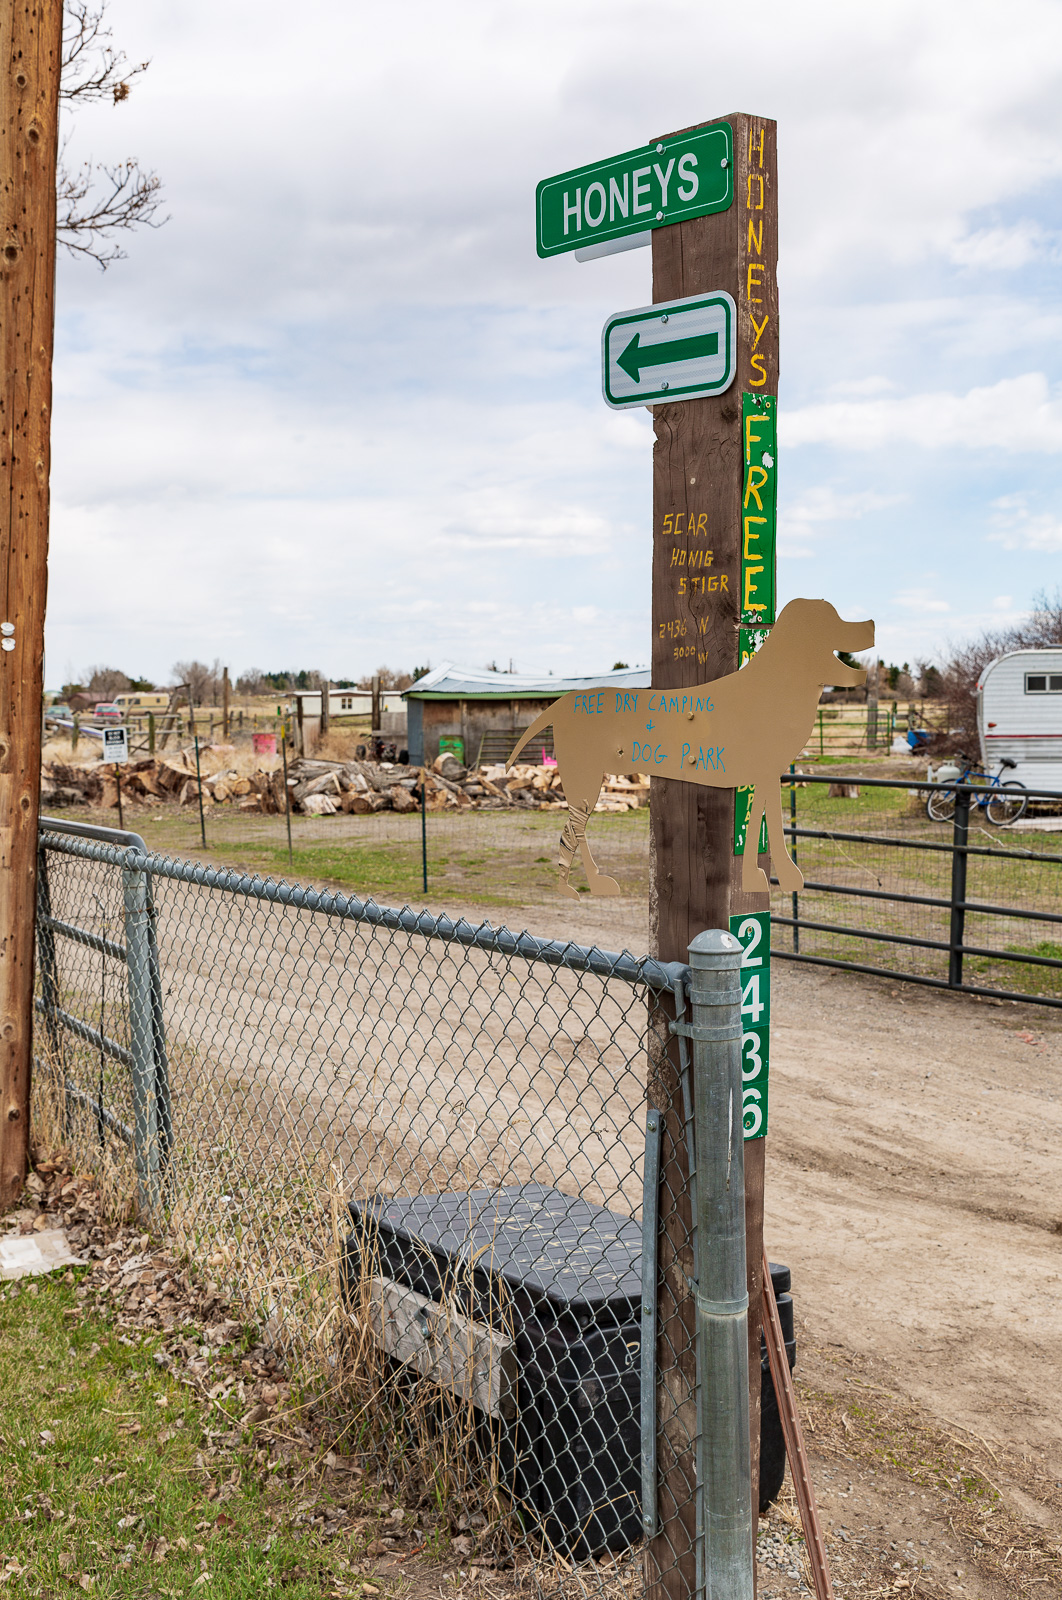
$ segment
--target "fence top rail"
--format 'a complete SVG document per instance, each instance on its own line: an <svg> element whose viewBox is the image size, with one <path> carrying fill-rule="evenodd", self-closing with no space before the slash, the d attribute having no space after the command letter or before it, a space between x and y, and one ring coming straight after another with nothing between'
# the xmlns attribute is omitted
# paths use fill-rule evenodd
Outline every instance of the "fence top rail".
<svg viewBox="0 0 1062 1600"><path fill-rule="evenodd" d="M57 833L95 840L112 845L131 846L147 854L149 849L140 835L127 830L111 829L96 825L68 821L42 815L39 819L39 834L41 842L45 833Z"/></svg>
<svg viewBox="0 0 1062 1600"><path fill-rule="evenodd" d="M139 835L42 817L40 821L39 846L61 853L224 892L500 954L647 986L652 989L674 991L688 982L688 967L683 963L636 957L628 952L611 952L560 940L541 939L527 932L514 933L510 930L405 907L393 908L338 891L314 888L150 852Z"/></svg>
<svg viewBox="0 0 1062 1600"><path fill-rule="evenodd" d="M856 784L866 787L876 787L933 792L941 791L966 793L983 798L993 787L985 784L968 784L950 780L936 781L903 778L883 779L866 777L855 773L833 772L825 774L785 771L780 776L781 783L798 784ZM1028 799L1062 802L1062 791L1034 790L1021 785L1024 797Z"/></svg>

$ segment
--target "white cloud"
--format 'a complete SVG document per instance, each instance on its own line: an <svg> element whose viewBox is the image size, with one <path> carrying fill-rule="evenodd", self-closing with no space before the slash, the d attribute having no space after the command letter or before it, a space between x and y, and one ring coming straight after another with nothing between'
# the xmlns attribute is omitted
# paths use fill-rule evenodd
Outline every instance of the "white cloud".
<svg viewBox="0 0 1062 1600"><path fill-rule="evenodd" d="M947 613L951 608L949 602L941 597L938 590L921 587L917 587L901 591L893 597L894 603L907 611L924 614Z"/></svg>
<svg viewBox="0 0 1062 1600"><path fill-rule="evenodd" d="M153 66L124 106L95 108L75 118L71 158L137 155L162 173L172 222L128 241L130 259L105 274L63 260L59 272L49 660L86 662L101 655L162 675L177 656L230 654L233 664L312 663L343 674L441 654L592 671L616 658L645 659L649 633L650 418L606 413L598 394L598 343L605 314L650 300L648 250L584 265L536 258L531 217L537 179L715 114L702 63L717 61L730 103L770 108L779 118L784 393L808 399L782 415L782 443L883 452L859 481L891 484L889 450L929 445L947 512L933 527L955 614L976 614L1001 587L1023 592L1022 550L982 544L980 571L966 561L969 452L1059 449L1059 314L1037 277L1055 247L1051 208L1062 169L1062 97L1057 93L1062 14L1054 0L1001 9L997 0L884 0L878 7L762 0L753 55L746 14L683 0L541 0L533 9L482 0L409 0L400 13L356 0L303 0L297 36L328 48L293 48L290 11L277 0L185 0L179 5L110 0L116 44ZM917 572L923 530L889 497L807 488L782 506L781 548L808 576L840 597L888 593L896 572ZM817 478L848 484L848 461L815 459ZM1039 538L1032 509L1007 534ZM782 455L782 485L795 483L802 463ZM866 538L841 537L861 517Z"/></svg>
<svg viewBox="0 0 1062 1600"><path fill-rule="evenodd" d="M858 398L871 397L895 391L898 387L896 383L885 377L879 375L839 380L830 384L827 392L832 395L850 398Z"/></svg>
<svg viewBox="0 0 1062 1600"><path fill-rule="evenodd" d="M876 450L899 444L941 451L947 449L997 450L1012 453L1054 453L1062 449L1062 396L1053 394L1044 373L1034 372L956 394L944 392L913 394L900 399L883 398L859 403L827 403L779 413L779 439L788 446L826 444L841 449Z"/></svg>
<svg viewBox="0 0 1062 1600"><path fill-rule="evenodd" d="M441 532L452 548L475 550L504 549L525 551L547 557L594 554L608 550L613 540L613 529L606 519L587 508L576 505L532 507L510 489L495 488L481 490L468 497L467 506L451 521L443 524Z"/></svg>
<svg viewBox="0 0 1062 1600"><path fill-rule="evenodd" d="M1050 512L1033 512L1028 503L1028 497L1020 492L998 498L992 502L993 515L993 530L988 537L1008 549L1020 549L1044 552L1062 552L1062 518Z"/></svg>
<svg viewBox="0 0 1062 1600"><path fill-rule="evenodd" d="M785 505L779 517L779 556L789 559L807 559L815 556L817 552L812 541L821 525L833 523L848 524L898 503L905 498L901 495L884 495L872 490L859 491L852 493L839 493L829 486L818 486L807 490Z"/></svg>
<svg viewBox="0 0 1062 1600"><path fill-rule="evenodd" d="M990 271L1012 271L1039 259L1055 260L1058 256L1059 238L1035 222L1023 221L1011 226L980 229L954 241L948 252L950 259L959 266Z"/></svg>

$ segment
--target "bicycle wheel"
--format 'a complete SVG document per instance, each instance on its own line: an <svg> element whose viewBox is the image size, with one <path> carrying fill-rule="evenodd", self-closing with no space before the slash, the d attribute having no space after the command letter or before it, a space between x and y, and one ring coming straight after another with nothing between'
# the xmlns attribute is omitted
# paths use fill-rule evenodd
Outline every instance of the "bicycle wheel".
<svg viewBox="0 0 1062 1600"><path fill-rule="evenodd" d="M987 802L986 809L988 820L995 825L1004 826L1011 825L1024 815L1027 808L1027 799L1023 785L1011 780L995 789Z"/></svg>
<svg viewBox="0 0 1062 1600"><path fill-rule="evenodd" d="M935 822L945 822L951 820L954 814L956 799L955 790L942 790L929 793L926 805L927 816Z"/></svg>

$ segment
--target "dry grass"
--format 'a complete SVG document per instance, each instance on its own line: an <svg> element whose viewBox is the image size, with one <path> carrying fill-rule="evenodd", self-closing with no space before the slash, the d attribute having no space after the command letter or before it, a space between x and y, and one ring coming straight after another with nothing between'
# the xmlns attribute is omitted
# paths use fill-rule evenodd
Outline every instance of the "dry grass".
<svg viewBox="0 0 1062 1600"><path fill-rule="evenodd" d="M994 1446L959 1429L947 1430L926 1417L915 1404L855 1374L838 1370L836 1390L800 1384L801 1408L810 1447L817 1457L846 1464L861 1462L939 1496L952 1531L966 1540L983 1574L1002 1581L1008 1594L1057 1593L1062 1579L1062 1547L1057 1533L1034 1525L1017 1510L1007 1491L1013 1489L1039 1504L1055 1523L1062 1514L1062 1489L1014 1447ZM945 1592L923 1576L919 1592L929 1596Z"/></svg>
<svg viewBox="0 0 1062 1600"><path fill-rule="evenodd" d="M330 729L328 733L317 741L313 753L314 758L332 761L348 761L356 759L357 746L367 746L370 731L367 720L362 727L351 727L347 726Z"/></svg>

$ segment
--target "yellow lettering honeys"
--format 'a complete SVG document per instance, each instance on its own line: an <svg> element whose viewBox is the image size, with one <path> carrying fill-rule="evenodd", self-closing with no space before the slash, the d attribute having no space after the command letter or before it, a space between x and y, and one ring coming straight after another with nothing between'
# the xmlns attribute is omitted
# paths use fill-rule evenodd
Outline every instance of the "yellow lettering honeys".
<svg viewBox="0 0 1062 1600"><path fill-rule="evenodd" d="M767 372L764 357L757 353L750 356L750 365L757 376L748 378L750 387L758 388L765 386L767 381Z"/></svg>

